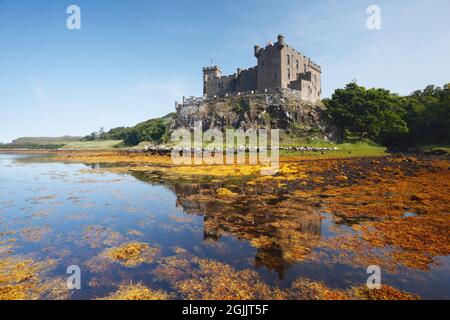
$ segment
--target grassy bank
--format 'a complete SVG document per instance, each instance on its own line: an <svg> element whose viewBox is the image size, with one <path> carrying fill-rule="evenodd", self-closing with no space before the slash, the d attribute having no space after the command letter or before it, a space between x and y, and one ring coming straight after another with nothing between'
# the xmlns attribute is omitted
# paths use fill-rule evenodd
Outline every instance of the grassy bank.
<svg viewBox="0 0 450 320"><path fill-rule="evenodd" d="M281 136L280 146L285 147L293 147L306 146L318 148L336 148L336 150L328 150L323 153L311 151L290 151L282 150L280 155L294 155L296 154L308 156L325 157L351 157L380 156L385 155L387 149L368 140L349 139L342 143L334 143L318 139L293 138L287 139ZM18 150L22 149L41 150L87 150L94 151L113 150L122 145L122 140L104 140L82 141L72 139L66 140L52 140L59 144L49 144L50 141L41 139L39 144L33 144L32 141L24 141L24 143L16 143L0 145L0 150ZM138 146L132 147L134 149L142 149L149 143L142 143ZM428 146L427 149L435 148L438 146ZM205 143L205 147L214 145Z"/></svg>
<svg viewBox="0 0 450 320"><path fill-rule="evenodd" d="M419 150L423 152L429 152L436 151L440 150L445 151L449 154L450 154L450 145L446 145L444 144L442 145L423 145L419 147Z"/></svg>
<svg viewBox="0 0 450 320"><path fill-rule="evenodd" d="M360 140L349 141L342 143L336 144L318 140L308 142L300 145L321 148L325 147L330 148L336 148L336 150L331 150L325 151L323 155L319 152L307 151L303 152L293 151L282 151L281 154L299 154L315 156L322 157L328 157L332 156L341 157L366 157L381 156L386 155L386 148L382 146L376 144L370 141Z"/></svg>
<svg viewBox="0 0 450 320"><path fill-rule="evenodd" d="M0 144L0 150L6 151L27 150L49 150L47 151L56 150L106 150L113 149L123 141L119 140L103 140L87 141L65 140L54 140L58 143L44 143L38 143L26 142L20 143Z"/></svg>
<svg viewBox="0 0 450 320"><path fill-rule="evenodd" d="M121 140L96 140L94 141L78 141L70 142L66 143L62 149L66 149L87 150L99 150L112 149L122 142Z"/></svg>

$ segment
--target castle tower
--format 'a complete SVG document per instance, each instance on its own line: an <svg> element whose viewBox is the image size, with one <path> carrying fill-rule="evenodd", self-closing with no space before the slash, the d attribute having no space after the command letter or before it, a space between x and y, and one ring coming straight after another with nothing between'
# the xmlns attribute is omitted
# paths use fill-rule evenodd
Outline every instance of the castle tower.
<svg viewBox="0 0 450 320"><path fill-rule="evenodd" d="M277 44L281 46L284 46L285 44L285 39L284 35L280 34L279 36L278 34L277 40L278 40Z"/></svg>
<svg viewBox="0 0 450 320"><path fill-rule="evenodd" d="M220 78L222 74L222 72L219 66L215 65L214 66L210 66L206 67L203 68L203 95L205 96L207 93L207 84L209 80Z"/></svg>
<svg viewBox="0 0 450 320"><path fill-rule="evenodd" d="M203 76L204 82L205 82L210 79L217 78L221 77L222 72L219 66L215 65L216 66L212 66L204 67L203 70Z"/></svg>
<svg viewBox="0 0 450 320"><path fill-rule="evenodd" d="M257 65L251 68L243 69L238 68L235 74L226 76L222 76L221 69L217 66L210 66L203 68L203 91L204 97L209 97L220 96L236 92L256 91L265 92L270 89L288 89L296 92L303 100L307 101L314 102L320 99L321 91L321 68L309 58L304 55L286 43L285 35L280 34L277 38L277 42L273 44L270 42L264 47L255 44L253 52L257 60Z"/></svg>

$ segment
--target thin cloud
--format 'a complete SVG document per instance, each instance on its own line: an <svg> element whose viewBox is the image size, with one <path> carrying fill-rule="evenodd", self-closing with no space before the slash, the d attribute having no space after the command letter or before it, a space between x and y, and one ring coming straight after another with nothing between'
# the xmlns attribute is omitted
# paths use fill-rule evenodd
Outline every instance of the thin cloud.
<svg viewBox="0 0 450 320"><path fill-rule="evenodd" d="M47 93L39 81L34 81L32 84L32 88L37 104L40 108L43 119L47 121L49 118L49 106Z"/></svg>
<svg viewBox="0 0 450 320"><path fill-rule="evenodd" d="M152 80L140 82L132 85L126 85L125 87L128 91L132 92L141 93L151 93L159 95L159 96L164 95L172 97L179 97L181 96L191 89L187 82L184 78L178 77L172 77L168 79L158 80Z"/></svg>

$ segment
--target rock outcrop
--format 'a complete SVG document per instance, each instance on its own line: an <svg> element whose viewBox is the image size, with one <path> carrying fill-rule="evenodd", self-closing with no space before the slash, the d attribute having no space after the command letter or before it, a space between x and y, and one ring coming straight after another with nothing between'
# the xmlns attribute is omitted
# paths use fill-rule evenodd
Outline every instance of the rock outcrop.
<svg viewBox="0 0 450 320"><path fill-rule="evenodd" d="M212 128L225 129L230 128L246 130L250 128L262 128L279 129L289 133L293 132L300 136L315 137L325 139L332 139L332 131L326 124L324 120L324 106L320 101L314 104L301 100L300 95L294 91L287 89L278 89L263 93L246 93L212 98L197 102L191 102L187 104L179 104L174 118L171 125L171 130L179 128L193 128L196 121L202 121L203 131Z"/></svg>

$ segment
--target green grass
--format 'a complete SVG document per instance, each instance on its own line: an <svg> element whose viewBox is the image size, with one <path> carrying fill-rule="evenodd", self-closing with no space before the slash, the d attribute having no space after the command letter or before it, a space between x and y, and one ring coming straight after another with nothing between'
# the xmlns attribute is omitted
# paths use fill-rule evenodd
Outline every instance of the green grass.
<svg viewBox="0 0 450 320"><path fill-rule="evenodd" d="M438 150L443 150L450 154L450 145L442 144L444 145L423 145L419 147L419 150L423 152L426 152Z"/></svg>
<svg viewBox="0 0 450 320"><path fill-rule="evenodd" d="M31 143L9 144L0 144L0 150L22 149L45 150L105 150L112 149L122 142L121 140L107 140L85 141L71 141L58 140L59 144L35 144Z"/></svg>
<svg viewBox="0 0 450 320"><path fill-rule="evenodd" d="M69 142L65 143L63 148L61 149L67 149L88 150L98 150L111 149L115 147L117 145L123 141L119 140L97 140L95 141L83 141Z"/></svg>
<svg viewBox="0 0 450 320"><path fill-rule="evenodd" d="M343 143L334 143L318 140L304 141L303 143L299 142L296 146L302 146L321 147L338 148L335 150L325 151L325 156L348 157L358 157L381 156L386 155L386 148L367 140L349 140ZM282 151L281 154L289 155L290 154L303 154L297 151L292 152L286 151ZM303 155L316 155L322 156L319 152L304 152Z"/></svg>
<svg viewBox="0 0 450 320"><path fill-rule="evenodd" d="M357 138L350 138L342 143L335 143L316 138L303 138L292 135L285 134L281 132L280 135L280 146L285 147L293 147L306 146L320 148L337 148L337 150L333 150L325 151L323 156L320 152L306 151L302 152L298 151L291 151L281 150L280 155L308 155L320 157L371 157L387 155L386 148L375 143L369 140L361 140ZM204 146L214 147L215 143L209 144L204 143ZM167 143L166 146L173 146L177 143Z"/></svg>
<svg viewBox="0 0 450 320"><path fill-rule="evenodd" d="M339 149L333 152L341 155L352 156L381 156L386 155L386 148L369 141L360 141L356 142L348 142L335 145Z"/></svg>

